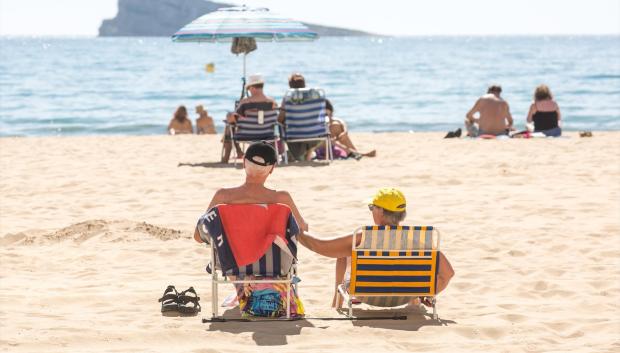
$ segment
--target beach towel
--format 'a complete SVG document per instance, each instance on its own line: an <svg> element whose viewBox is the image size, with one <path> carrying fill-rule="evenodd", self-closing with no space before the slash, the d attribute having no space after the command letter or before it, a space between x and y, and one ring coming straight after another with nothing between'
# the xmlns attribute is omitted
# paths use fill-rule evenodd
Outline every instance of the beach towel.
<svg viewBox="0 0 620 353"><path fill-rule="evenodd" d="M296 259L296 244L289 239L299 233L299 228L288 206L280 204L231 204L229 205L219 205L209 210L198 220L198 228L207 227L209 239L205 239L205 235L201 233L203 240L214 243L221 270L224 272L255 263L270 249L273 244L277 245L283 252Z"/></svg>

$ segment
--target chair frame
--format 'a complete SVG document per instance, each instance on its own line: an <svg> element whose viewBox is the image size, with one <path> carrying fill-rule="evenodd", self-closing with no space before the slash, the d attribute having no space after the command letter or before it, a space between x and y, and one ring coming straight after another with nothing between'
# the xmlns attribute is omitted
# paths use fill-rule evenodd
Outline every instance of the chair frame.
<svg viewBox="0 0 620 353"><path fill-rule="evenodd" d="M219 300L218 297L218 286L221 284L235 284L258 283L285 284L287 285L286 308L286 318L270 319L273 320L291 320L290 303L290 299L291 288L293 288L296 293L299 293L297 284L294 280L297 272L296 266L297 264L295 259L291 268L291 269L284 279L262 280L229 280L227 275L222 274L222 279L219 279L218 272L219 270L215 268L216 260L216 251L212 241L208 246L211 251L211 259L209 263L211 268L212 296L212 319L222 319L223 317L219 316L218 311ZM269 319L259 319L262 320L271 320Z"/></svg>
<svg viewBox="0 0 620 353"><path fill-rule="evenodd" d="M337 302L339 303L341 298L347 302L348 308L347 316L350 318L354 318L353 313L353 308L352 295L350 294L350 288L346 288L344 283L337 286ZM428 259L428 256L385 256L374 255L372 256L365 256L361 258L374 258L397 259ZM440 246L440 238L441 234L437 228L433 227L433 232L437 235L435 248L430 250L424 250L424 252L437 252L436 256L439 256ZM431 302L433 310L432 317L434 320L438 320L437 307L436 292L432 295L423 295L426 297L431 297ZM407 297L421 297L419 295L398 293L394 295L379 294L381 295L366 294L366 293L362 296L367 297L375 296L378 297L392 296ZM364 248L363 251L374 251L378 252L393 251L398 251L398 249L384 250L386 249L368 249ZM356 245L356 236L352 236L352 255L357 250ZM351 233L355 235L366 227L358 227ZM435 287L438 269L436 267L434 276L435 278ZM351 263L351 268L357 264ZM415 251L418 249L412 249Z"/></svg>
<svg viewBox="0 0 620 353"><path fill-rule="evenodd" d="M273 138L265 139L235 139L235 131L237 127L237 123L230 123L224 120L225 124L225 130L224 134L226 134L227 128L230 132L231 140L231 149L234 150L233 165L236 166L238 158L237 150L234 145L236 143L241 143L241 149L245 151L245 144L254 142L263 141L269 143L273 143L278 157L278 164L280 164L280 154L284 151L280 151L278 146L280 141L282 140L279 134L274 133L277 126L279 132L279 125L280 125L277 121L273 124L274 126ZM221 152L222 158L224 155L224 150L225 148L223 143ZM279 111L277 108L272 111ZM285 155L285 161L286 159L286 153Z"/></svg>

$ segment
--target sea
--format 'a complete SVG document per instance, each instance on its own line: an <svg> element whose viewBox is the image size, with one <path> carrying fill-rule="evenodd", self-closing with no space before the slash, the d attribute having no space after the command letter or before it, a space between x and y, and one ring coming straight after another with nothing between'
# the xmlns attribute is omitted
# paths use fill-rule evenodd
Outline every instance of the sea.
<svg viewBox="0 0 620 353"><path fill-rule="evenodd" d="M297 43L278 42L258 43L258 48L246 57L246 74L260 73L266 78L265 93L280 102L287 89L287 78L293 71L304 74L308 86L322 88L334 106L336 116L346 121L351 131L449 131L461 126L466 113L490 84L501 84L517 128L523 128L535 87L543 83L548 85L560 106L566 130L620 130L620 36L513 36L325 37L312 42ZM150 37L94 38L78 37L0 37L0 136L137 135L164 134L175 109L181 104L187 107L193 120L195 106L201 104L207 109L221 132L226 112L231 111L241 94L244 59L231 53L228 43L173 43L170 38ZM207 64L212 64L213 72L206 71Z"/></svg>

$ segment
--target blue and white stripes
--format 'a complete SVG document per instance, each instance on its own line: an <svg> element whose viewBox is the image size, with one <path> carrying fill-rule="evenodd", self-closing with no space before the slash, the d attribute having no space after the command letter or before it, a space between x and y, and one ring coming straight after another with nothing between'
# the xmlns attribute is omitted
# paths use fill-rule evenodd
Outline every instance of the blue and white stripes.
<svg viewBox="0 0 620 353"><path fill-rule="evenodd" d="M251 8L242 6L238 7L223 8L200 17L183 27L172 36L173 41L184 42L229 42L236 37L251 37L258 41L311 41L317 39L318 35L300 22L278 16L272 13L266 8Z"/></svg>

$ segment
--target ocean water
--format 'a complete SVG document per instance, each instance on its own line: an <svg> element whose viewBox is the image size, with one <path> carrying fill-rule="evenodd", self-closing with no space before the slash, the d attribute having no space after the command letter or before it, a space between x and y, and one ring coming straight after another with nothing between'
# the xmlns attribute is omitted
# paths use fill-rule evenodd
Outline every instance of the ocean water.
<svg viewBox="0 0 620 353"><path fill-rule="evenodd" d="M335 115L346 120L351 131L446 131L461 126L465 114L490 83L501 83L517 127L523 127L534 89L540 83L549 84L562 110L565 130L620 130L620 36L546 37L496 37L324 38L308 43L258 43L258 50L247 56L247 73L263 73L266 79L265 93L280 101L287 87L287 76L293 72L303 72L309 87L323 87L335 108ZM225 113L231 110L240 94L243 59L230 53L229 44L172 43L169 38L14 38L2 37L0 41L0 136L125 134L129 135L162 134L178 104L187 106L194 120L194 105L204 104L221 132ZM215 63L215 73L206 73L206 63Z"/></svg>

